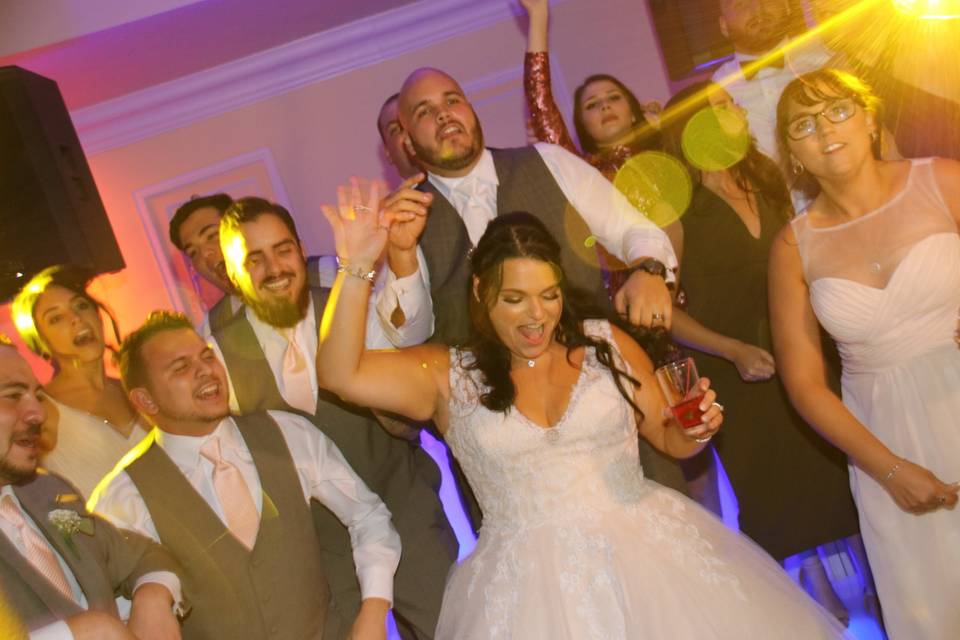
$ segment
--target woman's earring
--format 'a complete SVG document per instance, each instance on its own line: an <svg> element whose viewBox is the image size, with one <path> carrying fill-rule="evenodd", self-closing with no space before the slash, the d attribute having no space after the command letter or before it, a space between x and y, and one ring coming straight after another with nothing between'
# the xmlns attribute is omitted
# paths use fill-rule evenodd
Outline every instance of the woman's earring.
<svg viewBox="0 0 960 640"><path fill-rule="evenodd" d="M876 143L878 140L880 136L879 131L875 130L871 132L870 136L872 143Z"/></svg>
<svg viewBox="0 0 960 640"><path fill-rule="evenodd" d="M802 164L792 156L790 160L792 172L798 176L802 174L805 169Z"/></svg>

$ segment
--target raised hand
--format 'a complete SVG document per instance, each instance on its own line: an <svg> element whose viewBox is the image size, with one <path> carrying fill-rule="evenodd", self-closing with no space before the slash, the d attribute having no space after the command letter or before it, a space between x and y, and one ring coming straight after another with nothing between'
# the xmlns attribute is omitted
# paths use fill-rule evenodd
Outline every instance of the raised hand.
<svg viewBox="0 0 960 640"><path fill-rule="evenodd" d="M380 195L386 189L380 181L371 182L370 192L365 202L360 192L359 180L351 178L349 186L340 186L337 190L338 203L336 209L328 205L321 205L321 211L333 229L337 255L342 259L349 261L351 265L364 269L372 268L382 253L385 246L392 217L381 208Z"/></svg>
<svg viewBox="0 0 960 640"><path fill-rule="evenodd" d="M432 194L419 191L413 188L427 177L420 173L407 179L383 200L382 207L391 219L388 249L388 265L397 277L403 277L416 272L419 267L416 251L417 245L426 223L430 205L433 198Z"/></svg>
<svg viewBox="0 0 960 640"><path fill-rule="evenodd" d="M419 191L413 188L427 177L422 172L403 181L398 188L386 196L381 203L381 207L392 222L388 239L391 250L410 251L415 249L425 226L430 204L432 200L432 194Z"/></svg>

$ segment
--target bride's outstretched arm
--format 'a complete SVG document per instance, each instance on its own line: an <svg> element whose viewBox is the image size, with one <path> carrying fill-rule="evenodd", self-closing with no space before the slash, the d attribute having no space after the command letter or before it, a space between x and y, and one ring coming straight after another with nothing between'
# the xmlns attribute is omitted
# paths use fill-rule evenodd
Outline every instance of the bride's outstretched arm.
<svg viewBox="0 0 960 640"><path fill-rule="evenodd" d="M774 349L780 375L793 405L801 416L825 438L848 455L851 461L871 476L885 488L899 507L914 514L956 504L958 487L944 483L927 469L902 458L888 448L854 416L828 386L817 321L809 299L809 290L803 276L801 259L791 227L787 224L776 238L771 249L769 272L770 315Z"/></svg>
<svg viewBox="0 0 960 640"><path fill-rule="evenodd" d="M400 350L368 351L364 349L367 303L372 285L372 268L384 247L390 222L401 214L380 210L380 186L375 184L365 205L361 205L358 184L352 180L351 189L338 189L338 204L336 208L323 206L323 213L332 226L341 267L333 286L320 326L317 359L318 384L352 403L404 415L417 420L435 418L439 408L445 407L449 387L447 379L449 367L448 349L438 345L425 345Z"/></svg>

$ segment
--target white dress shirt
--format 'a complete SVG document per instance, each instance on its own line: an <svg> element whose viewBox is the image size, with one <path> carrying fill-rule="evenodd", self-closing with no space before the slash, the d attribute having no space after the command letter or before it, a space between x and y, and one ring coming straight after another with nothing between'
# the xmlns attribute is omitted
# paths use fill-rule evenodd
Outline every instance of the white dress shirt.
<svg viewBox="0 0 960 640"><path fill-rule="evenodd" d="M173 597L175 607L179 607L182 600L181 584L178 577L169 571L154 571L142 575L134 585L133 593L142 585L148 583L158 583L166 587ZM66 622L61 620L30 632L30 640L73 640L74 636ZM88 602L78 581L69 566L55 547L48 545L61 568L71 590L75 601L81 609L87 610ZM26 557L26 549L19 530L4 518L0 518L0 530L20 553ZM9 496L20 509L25 521L42 539L46 540L44 533L36 524L30 514L23 507L10 485L4 485L0 491L0 497Z"/></svg>
<svg viewBox="0 0 960 640"><path fill-rule="evenodd" d="M758 150L776 161L779 157L776 132L776 108L783 90L797 76L819 69L827 64L831 56L829 52L819 40L812 39L786 52L782 69L772 66L761 68L751 80L745 80L741 67L761 57L736 52L733 59L720 66L711 77L714 82L725 84L726 89L736 103L746 110L750 129L757 142ZM785 38L774 50L788 45L791 41Z"/></svg>
<svg viewBox="0 0 960 640"><path fill-rule="evenodd" d="M672 272L677 266L677 259L668 238L663 231L632 206L629 202L600 172L576 155L557 145L538 142L535 147L566 198L581 215L598 242L619 259L628 264L644 257L652 257L662 262ZM392 344L399 347L420 344L432 335L434 318L430 293L430 278L422 251L418 246L419 272L398 279L388 268L387 280L381 292L375 292L377 313L380 318L380 324ZM427 178L449 202L463 219L472 243L476 245L490 220L496 217L498 179L490 150L484 150L478 163L467 176L456 178L443 177L430 173ZM399 328L393 326L389 318L398 305L404 313L405 323Z"/></svg>
<svg viewBox="0 0 960 640"><path fill-rule="evenodd" d="M330 509L349 530L362 598L377 597L393 601L393 577L400 558L400 538L391 523L391 514L379 497L370 491L348 464L332 441L305 419L295 414L270 410L269 415L275 420L291 454L306 502L315 499ZM199 454L201 446L213 435L219 437L223 459L235 465L241 473L252 494L258 513L262 513L262 486L251 454L232 418L225 418L209 436L197 437L172 435L156 429L150 434L219 518L227 524L212 481L213 464ZM96 511L119 526L138 532L159 541L159 536L147 506L129 475L124 471L117 475L104 491L96 507Z"/></svg>

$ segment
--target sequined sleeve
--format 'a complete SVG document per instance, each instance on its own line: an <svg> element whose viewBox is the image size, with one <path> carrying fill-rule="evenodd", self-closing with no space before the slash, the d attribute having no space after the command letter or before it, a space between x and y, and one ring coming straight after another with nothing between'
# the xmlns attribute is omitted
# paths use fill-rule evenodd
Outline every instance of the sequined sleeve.
<svg viewBox="0 0 960 640"><path fill-rule="evenodd" d="M579 150L575 146L552 95L549 58L548 52L525 53L524 68L524 88L534 136L541 141L557 144L580 156Z"/></svg>

